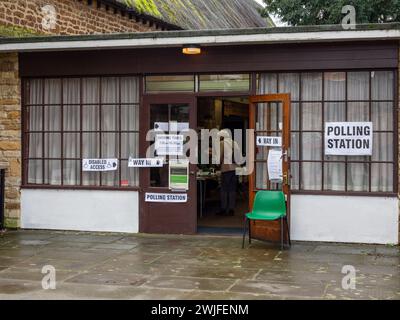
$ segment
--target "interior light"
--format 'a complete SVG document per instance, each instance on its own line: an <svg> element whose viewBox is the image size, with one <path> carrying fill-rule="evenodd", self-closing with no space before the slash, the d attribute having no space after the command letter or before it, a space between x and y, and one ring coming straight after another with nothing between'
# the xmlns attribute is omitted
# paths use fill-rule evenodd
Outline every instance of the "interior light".
<svg viewBox="0 0 400 320"><path fill-rule="evenodd" d="M201 53L201 49L200 45L191 44L189 45L184 45L182 50L183 54L192 55L202 54Z"/></svg>

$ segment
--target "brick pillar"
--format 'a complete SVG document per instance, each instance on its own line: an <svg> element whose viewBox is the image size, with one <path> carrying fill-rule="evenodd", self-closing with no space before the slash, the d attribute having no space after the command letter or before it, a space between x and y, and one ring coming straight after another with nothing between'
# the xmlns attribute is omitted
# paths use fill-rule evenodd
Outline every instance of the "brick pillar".
<svg viewBox="0 0 400 320"><path fill-rule="evenodd" d="M0 53L0 161L7 166L5 182L6 187L5 192L5 226L11 228L16 228L20 226L20 196L21 174L21 90L20 81L18 73L18 53Z"/></svg>
<svg viewBox="0 0 400 320"><path fill-rule="evenodd" d="M398 168L398 196L400 200L400 112L398 112L398 133L394 133L398 135L398 159L399 163ZM400 40L399 43L399 51L398 49L399 55L398 60L398 64L399 70L398 68L397 86L398 92L397 90L398 104L399 109L400 107ZM400 203L399 206L399 235L398 239L400 244Z"/></svg>

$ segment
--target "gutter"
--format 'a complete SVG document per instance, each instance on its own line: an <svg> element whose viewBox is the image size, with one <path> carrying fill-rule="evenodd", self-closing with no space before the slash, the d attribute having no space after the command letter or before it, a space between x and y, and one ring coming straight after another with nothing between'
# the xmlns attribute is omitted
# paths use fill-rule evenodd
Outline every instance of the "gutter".
<svg viewBox="0 0 400 320"><path fill-rule="evenodd" d="M326 42L388 40L400 40L400 29L389 29L387 30L352 30L311 32L275 33L238 34L204 35L198 32L189 33L183 32L182 36L178 36L180 32L171 32L170 37L165 34L169 32L162 32L163 36L157 37L153 34L140 34L130 37L121 35L115 39L109 36L109 38L101 37L91 39L75 37L72 41L67 37L62 37L42 39L38 38L31 39L26 38L21 41L15 41L4 39L0 42L0 52L23 52L69 50L123 49L132 48L178 47L186 44L195 43L204 46L242 45L255 44L297 43Z"/></svg>

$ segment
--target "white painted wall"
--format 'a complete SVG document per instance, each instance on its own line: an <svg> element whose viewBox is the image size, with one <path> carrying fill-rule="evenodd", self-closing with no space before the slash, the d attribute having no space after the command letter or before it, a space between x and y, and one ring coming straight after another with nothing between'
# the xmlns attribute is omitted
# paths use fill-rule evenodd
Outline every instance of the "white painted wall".
<svg viewBox="0 0 400 320"><path fill-rule="evenodd" d="M398 235L399 223L399 202L396 198L333 196L292 195L291 228L292 240L365 243L394 244L399 243ZM138 233L139 205L138 192L130 191L55 190L43 190L23 189L21 197L21 228L69 230Z"/></svg>
<svg viewBox="0 0 400 320"><path fill-rule="evenodd" d="M104 191L82 190L42 190L24 189L21 193L21 228L42 229L71 230L88 231L117 232L138 233L138 216L139 205L138 192L132 191Z"/></svg>
<svg viewBox="0 0 400 320"><path fill-rule="evenodd" d="M291 234L293 240L312 241L344 242L363 243L390 244L397 244L399 241L399 202L397 198L368 197L346 196L333 196L293 195L291 205Z"/></svg>

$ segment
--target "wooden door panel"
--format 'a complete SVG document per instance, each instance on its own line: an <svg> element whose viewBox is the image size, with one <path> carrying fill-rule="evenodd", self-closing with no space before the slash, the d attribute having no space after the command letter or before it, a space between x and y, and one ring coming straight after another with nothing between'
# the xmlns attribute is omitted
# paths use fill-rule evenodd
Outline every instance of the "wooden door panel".
<svg viewBox="0 0 400 320"><path fill-rule="evenodd" d="M197 186L195 178L196 164L189 164L189 189L187 192L170 190L164 182L156 185L152 185L151 180L151 169L147 168L140 169L140 180L141 184L140 199L140 232L147 233L174 234L195 234L197 231ZM189 111L189 119L183 122L189 121L189 126L192 130L196 128L197 120L196 103L194 97L178 95L161 95L145 96L142 103L143 120L141 123L140 142L140 153L141 157L146 158L146 153L147 147L151 144L146 139L146 134L150 130L151 119L151 110L164 106L187 107ZM144 199L147 192L152 193L173 194L186 193L189 200L185 203L168 203L146 202ZM172 115L170 110L166 121L173 121L168 118Z"/></svg>

